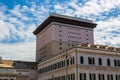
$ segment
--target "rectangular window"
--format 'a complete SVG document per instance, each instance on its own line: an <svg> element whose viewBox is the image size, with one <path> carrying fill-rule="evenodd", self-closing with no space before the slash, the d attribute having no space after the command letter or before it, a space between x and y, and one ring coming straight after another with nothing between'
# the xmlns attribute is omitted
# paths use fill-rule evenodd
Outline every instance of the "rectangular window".
<svg viewBox="0 0 120 80"><path fill-rule="evenodd" d="M67 67L69 64L69 59L67 59Z"/></svg>
<svg viewBox="0 0 120 80"><path fill-rule="evenodd" d="M71 74L71 76L70 80L75 80L74 74Z"/></svg>
<svg viewBox="0 0 120 80"><path fill-rule="evenodd" d="M70 59L70 63L71 65L74 64L74 57L71 57Z"/></svg>
<svg viewBox="0 0 120 80"><path fill-rule="evenodd" d="M100 57L98 60L99 65L102 65L102 59Z"/></svg>
<svg viewBox="0 0 120 80"><path fill-rule="evenodd" d="M110 66L110 59L107 59L107 65Z"/></svg>
<svg viewBox="0 0 120 80"><path fill-rule="evenodd" d="M114 60L114 66L117 66L117 60Z"/></svg>
<svg viewBox="0 0 120 80"><path fill-rule="evenodd" d="M90 80L96 80L96 78L95 74L89 74L90 78Z"/></svg>
<svg viewBox="0 0 120 80"><path fill-rule="evenodd" d="M120 60L118 60L118 66L120 66Z"/></svg>
<svg viewBox="0 0 120 80"><path fill-rule="evenodd" d="M58 43L61 45L62 45L62 43Z"/></svg>
<svg viewBox="0 0 120 80"><path fill-rule="evenodd" d="M80 73L79 76L80 80L86 80L86 74L84 73Z"/></svg>
<svg viewBox="0 0 120 80"><path fill-rule="evenodd" d="M113 75L107 75L107 80L113 80Z"/></svg>
<svg viewBox="0 0 120 80"><path fill-rule="evenodd" d="M115 78L116 76L116 80L120 80L120 75L116 75Z"/></svg>
<svg viewBox="0 0 120 80"><path fill-rule="evenodd" d="M65 76L62 76L62 80L65 80ZM56 80L56 79L55 78L55 80Z"/></svg>
<svg viewBox="0 0 120 80"><path fill-rule="evenodd" d="M100 74L98 75L99 79L100 80L105 80L104 74Z"/></svg>
<svg viewBox="0 0 120 80"><path fill-rule="evenodd" d="M94 57L88 57L88 63L91 64L95 64L95 62Z"/></svg>
<svg viewBox="0 0 120 80"><path fill-rule="evenodd" d="M80 63L83 64L84 64L84 59L82 55L80 58Z"/></svg>
<svg viewBox="0 0 120 80"><path fill-rule="evenodd" d="M120 60L114 60L114 66L120 66Z"/></svg>

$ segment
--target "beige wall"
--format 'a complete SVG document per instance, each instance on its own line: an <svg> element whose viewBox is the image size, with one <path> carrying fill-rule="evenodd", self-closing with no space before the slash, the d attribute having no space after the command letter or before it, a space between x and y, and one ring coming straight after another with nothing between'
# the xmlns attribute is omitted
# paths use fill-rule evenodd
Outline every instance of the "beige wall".
<svg viewBox="0 0 120 80"><path fill-rule="evenodd" d="M66 54L67 56L67 58L74 56L75 57L75 64L67 66L53 70L40 74L38 74L38 80L42 80L49 79L53 77L57 77L68 74L75 73L76 79L74 80L77 80L77 74L78 76L78 80L79 80L79 74L82 73L86 73L87 79L88 80L89 80L90 77L89 74L93 74L92 73L96 75L96 79L98 80L98 74L104 74L106 79L108 74L110 74L114 76L113 80L115 80L115 75L120 75L120 67L118 67L114 66L114 59L115 59L119 60L120 56L120 53L116 51L112 51L100 49L92 48L83 46L83 48L81 45L81 48L77 48L77 51L76 49L72 49L68 51L58 55L52 58L38 64L38 70L45 67L60 61L66 59ZM95 63L94 65L90 65L88 62L88 57L94 57L95 59ZM80 64L80 56L83 56L84 58L84 64ZM101 67L98 63L98 58L102 58L102 63L103 63ZM109 59L111 60L111 66L107 66L107 64L106 60ZM76 58L77 55L77 59ZM76 61L77 60L77 63Z"/></svg>

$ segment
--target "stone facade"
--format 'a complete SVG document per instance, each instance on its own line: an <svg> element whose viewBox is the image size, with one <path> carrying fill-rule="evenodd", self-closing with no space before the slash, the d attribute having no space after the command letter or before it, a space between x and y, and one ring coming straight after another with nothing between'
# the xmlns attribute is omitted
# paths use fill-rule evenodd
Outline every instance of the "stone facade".
<svg viewBox="0 0 120 80"><path fill-rule="evenodd" d="M56 56L52 58L38 64L38 80L120 80L120 48L111 47L107 46L98 45L86 44L81 44L75 48L68 50L63 53Z"/></svg>

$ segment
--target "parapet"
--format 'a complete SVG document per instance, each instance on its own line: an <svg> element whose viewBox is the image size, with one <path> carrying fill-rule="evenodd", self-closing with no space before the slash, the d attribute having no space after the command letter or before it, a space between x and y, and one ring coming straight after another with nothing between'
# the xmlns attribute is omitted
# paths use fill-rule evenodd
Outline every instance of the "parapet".
<svg viewBox="0 0 120 80"><path fill-rule="evenodd" d="M106 45L100 45L88 44L81 44L77 46L83 48L96 49L105 50L109 51L120 52L120 48L113 47Z"/></svg>

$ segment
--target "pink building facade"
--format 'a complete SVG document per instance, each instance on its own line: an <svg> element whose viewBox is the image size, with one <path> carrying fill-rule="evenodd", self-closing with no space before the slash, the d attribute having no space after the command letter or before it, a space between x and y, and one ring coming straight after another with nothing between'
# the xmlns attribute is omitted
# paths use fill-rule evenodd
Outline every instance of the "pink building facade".
<svg viewBox="0 0 120 80"><path fill-rule="evenodd" d="M87 43L94 44L94 37L93 30L95 26L96 28L96 23L95 25L92 21L88 20L79 19L67 16L59 15L53 14L55 15L52 15L41 24L34 32L34 33L36 36L36 60L37 62L44 61L44 60L56 55L74 46L78 45L82 43Z"/></svg>

